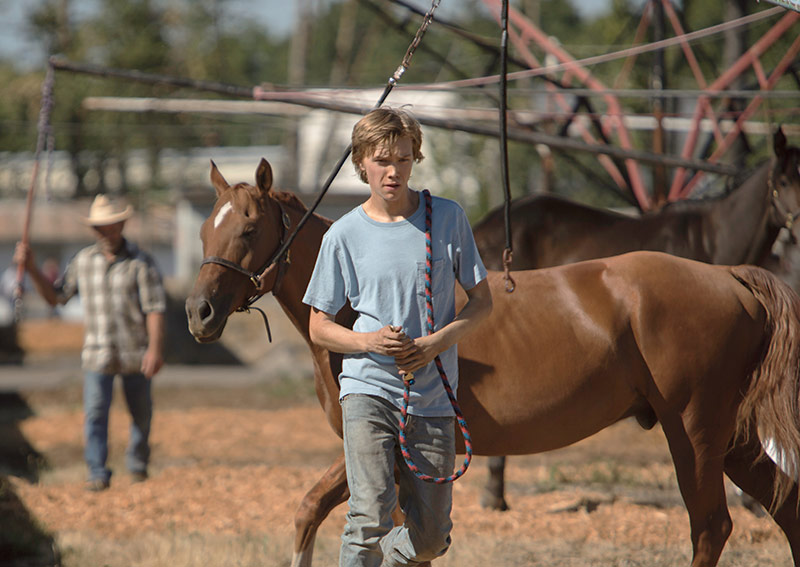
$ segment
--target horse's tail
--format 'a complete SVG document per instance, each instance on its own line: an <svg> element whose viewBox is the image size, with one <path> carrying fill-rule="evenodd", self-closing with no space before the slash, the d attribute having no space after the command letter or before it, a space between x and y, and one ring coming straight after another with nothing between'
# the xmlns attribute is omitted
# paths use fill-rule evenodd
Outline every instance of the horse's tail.
<svg viewBox="0 0 800 567"><path fill-rule="evenodd" d="M776 474L773 499L773 508L784 502L797 478L800 459L800 382L800 299L791 288L768 271L752 266L737 266L730 268L732 274L750 290L766 311L766 323L769 333L760 362L753 372L751 382L737 415L737 435L747 436L753 433L752 428L756 426L759 437L765 442L769 441L779 448L780 457L778 462L787 474Z"/></svg>

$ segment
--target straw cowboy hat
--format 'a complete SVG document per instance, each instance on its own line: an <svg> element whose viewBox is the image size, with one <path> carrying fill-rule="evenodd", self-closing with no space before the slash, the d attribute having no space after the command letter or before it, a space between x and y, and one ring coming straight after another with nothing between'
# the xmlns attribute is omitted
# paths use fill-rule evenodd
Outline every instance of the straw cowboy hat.
<svg viewBox="0 0 800 567"><path fill-rule="evenodd" d="M122 208L122 204L111 201L105 194L98 194L92 204L89 211L89 216L84 218L84 222L91 226L103 226L117 223L126 220L132 216L133 212L132 206L128 205Z"/></svg>

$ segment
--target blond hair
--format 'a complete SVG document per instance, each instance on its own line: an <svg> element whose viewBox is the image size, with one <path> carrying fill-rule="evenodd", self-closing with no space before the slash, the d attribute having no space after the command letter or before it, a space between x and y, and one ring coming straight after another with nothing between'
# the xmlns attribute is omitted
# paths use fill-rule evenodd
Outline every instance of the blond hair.
<svg viewBox="0 0 800 567"><path fill-rule="evenodd" d="M352 134L352 160L360 177L363 182L368 183L366 173L362 167L362 161L379 147L394 145L401 137L408 137L412 143L413 158L416 163L425 158L421 151L422 134L419 122L412 116L405 111L397 109L380 107L371 111L361 119L354 127Z"/></svg>

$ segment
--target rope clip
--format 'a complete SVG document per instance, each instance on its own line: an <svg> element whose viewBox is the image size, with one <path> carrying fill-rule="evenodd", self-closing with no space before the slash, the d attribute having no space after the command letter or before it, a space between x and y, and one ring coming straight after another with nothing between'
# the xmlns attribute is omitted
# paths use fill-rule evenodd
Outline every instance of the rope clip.
<svg viewBox="0 0 800 567"><path fill-rule="evenodd" d="M511 248L506 248L503 252L504 278L505 282L505 290L507 293L511 293L515 290L516 286L515 282L513 278L510 273L510 270L513 259L513 253Z"/></svg>

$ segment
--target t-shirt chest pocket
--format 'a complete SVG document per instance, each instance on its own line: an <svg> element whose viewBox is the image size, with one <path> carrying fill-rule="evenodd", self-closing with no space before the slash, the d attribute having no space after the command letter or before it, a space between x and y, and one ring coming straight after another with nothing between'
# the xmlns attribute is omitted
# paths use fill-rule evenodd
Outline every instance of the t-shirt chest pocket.
<svg viewBox="0 0 800 567"><path fill-rule="evenodd" d="M432 281L432 293L435 295L439 293L445 288L445 284L448 277L446 270L447 263L445 259L433 260ZM417 294L425 296L426 262L417 262L417 269L418 274L417 281Z"/></svg>

